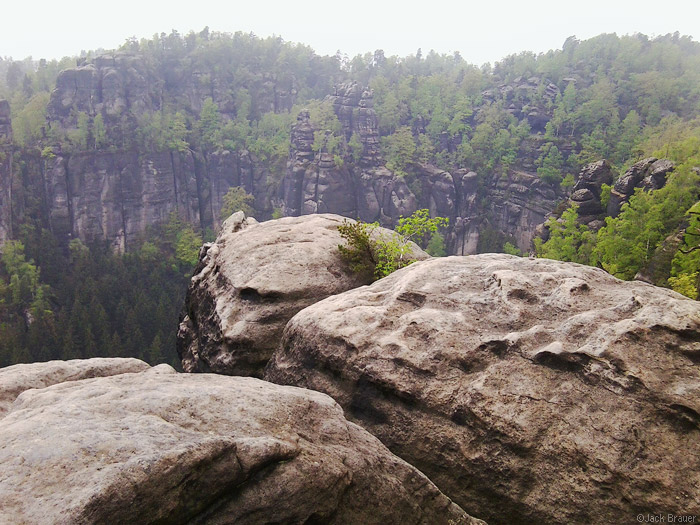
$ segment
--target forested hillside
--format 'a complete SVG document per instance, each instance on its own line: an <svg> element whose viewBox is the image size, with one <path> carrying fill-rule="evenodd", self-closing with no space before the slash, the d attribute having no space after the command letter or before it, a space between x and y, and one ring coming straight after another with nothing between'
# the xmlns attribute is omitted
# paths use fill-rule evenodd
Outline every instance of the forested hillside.
<svg viewBox="0 0 700 525"><path fill-rule="evenodd" d="M58 61L0 60L0 98L9 101L9 118L4 120L0 104L0 238L3 242L0 295L0 367L15 362L98 355L138 356L151 362L174 361L175 332L186 285L203 239L212 239L226 213L248 204L258 219L327 211L393 226L399 218L423 207L449 219L435 249L460 254L491 251L527 252L544 219L553 214L545 239L536 243L539 255L600 266L623 279L638 275L696 297L699 259L693 206L699 199L700 131L700 43L676 34L659 37L602 35L584 42L569 37L561 49L539 55L523 52L493 65L474 66L457 54L421 53L406 57L386 57L381 50L352 58L318 56L307 46L245 34L219 34L206 29L199 33L158 35L149 40L128 41L118 50ZM568 198L584 165L607 158L614 179L600 188L604 206L616 179L635 163L651 155L676 163L663 188L637 191L616 217L599 216L603 226L598 230L580 222ZM683 230L691 224L683 246Z"/></svg>

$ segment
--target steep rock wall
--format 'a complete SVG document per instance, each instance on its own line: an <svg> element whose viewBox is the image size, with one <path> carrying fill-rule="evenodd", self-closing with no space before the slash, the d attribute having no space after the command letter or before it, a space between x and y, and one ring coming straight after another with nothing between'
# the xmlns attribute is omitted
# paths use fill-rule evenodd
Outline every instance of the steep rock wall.
<svg viewBox="0 0 700 525"><path fill-rule="evenodd" d="M97 148L91 135L87 147L71 151L53 144L53 153L38 161L43 178L42 199L49 228L61 238L78 237L85 241L108 240L119 251L128 250L133 240L149 226L165 221L172 211L198 227L218 229L223 198L230 187L239 186L254 196L255 216L266 220L276 208L289 216L317 213L334 213L389 227L421 207L451 220L446 235L448 253L472 254L480 250L501 248L479 241L485 227L516 243L523 251L528 250L536 229L553 210L559 195L541 181L526 161L521 169L502 176L483 177L465 167L451 172L429 164L409 164L407 177L401 177L384 166L372 91L354 82L338 85L327 98L339 119L347 142L356 137L363 146L359 154L338 159L326 151L313 151L314 129L307 111L302 111L292 129L287 167L281 181L272 175L271 168L244 149L233 151L208 151L194 144L184 152L153 152L134 140L140 117L173 105L195 116L208 96L218 105L223 121L236 116L235 89L225 86L225 79L198 70L192 65L162 72L142 57L123 51L97 57L90 63L60 73L47 109L47 129L69 134L77 132L79 113L103 117L109 148ZM259 75L250 79L252 112L289 111L297 98L293 79L281 81L274 76ZM0 241L11 232L11 212L2 207ZM10 201L9 185L4 184L2 197ZM15 208L23 209L22 201Z"/></svg>
<svg viewBox="0 0 700 525"><path fill-rule="evenodd" d="M12 234L11 220L12 206L12 165L13 157L11 143L12 145L12 132L10 110L9 102L0 99L0 245L10 238Z"/></svg>
<svg viewBox="0 0 700 525"><path fill-rule="evenodd" d="M533 172L514 171L504 177L484 178L467 169L458 169L453 174L429 164L417 164L409 167L414 182L409 184L384 166L379 146L378 124L370 90L362 90L355 82L337 86L334 95L328 97L343 128L347 141L355 133L364 147L359 160L344 158L341 166L336 165L330 153L313 152L314 130L308 112L301 112L292 133L290 155L282 190L285 215L298 215L310 213L335 213L367 221L378 221L385 226L394 226L400 216L405 216L420 208L429 208L432 214L450 218L447 240L449 252L462 255L477 253L480 230L487 225L514 239L521 250L528 250L537 227L554 208L559 195Z"/></svg>

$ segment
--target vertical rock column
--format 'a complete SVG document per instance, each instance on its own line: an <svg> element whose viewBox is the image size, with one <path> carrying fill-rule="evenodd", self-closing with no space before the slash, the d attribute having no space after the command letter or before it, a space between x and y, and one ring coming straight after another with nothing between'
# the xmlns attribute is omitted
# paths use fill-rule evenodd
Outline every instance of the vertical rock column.
<svg viewBox="0 0 700 525"><path fill-rule="evenodd" d="M0 246L11 237L12 231L11 225L12 211L11 203L12 173L12 133L10 109L9 103L5 100L0 100Z"/></svg>

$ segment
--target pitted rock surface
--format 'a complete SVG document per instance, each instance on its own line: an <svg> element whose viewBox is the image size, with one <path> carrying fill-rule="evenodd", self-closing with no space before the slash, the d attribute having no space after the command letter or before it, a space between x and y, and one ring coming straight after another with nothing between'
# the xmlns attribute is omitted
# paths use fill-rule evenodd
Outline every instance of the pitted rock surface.
<svg viewBox="0 0 700 525"><path fill-rule="evenodd" d="M700 514L700 305L672 291L637 282L623 282L596 268L541 259L493 255L439 258L416 263L368 286L331 297L300 312L286 326L282 346L267 366L265 379L327 392L343 406L347 415L381 439L392 451L426 473L444 492L469 513L496 524L602 524L627 522L640 513Z"/></svg>
<svg viewBox="0 0 700 525"><path fill-rule="evenodd" d="M345 420L341 409L331 398L317 392L275 385L255 379L205 375L178 374L165 364L144 372L67 382L22 393L0 425L0 480L1 524L45 523L78 525L100 523L224 523L435 524L459 523L477 525L483 522L470 518L435 487L423 474L390 453L380 442L358 426Z"/></svg>
<svg viewBox="0 0 700 525"><path fill-rule="evenodd" d="M213 372L231 375L246 375L261 376L264 367L278 344L287 321L300 310L326 297L366 284L363 278L353 273L339 255L338 245L345 243L337 230L345 218L328 214L286 218L258 223L239 212L228 219L215 243L205 246L191 282L186 301L186 314L182 320L178 335L178 351L184 370L190 372ZM413 259L424 259L429 256L414 245ZM390 230L379 229L386 235L393 235Z"/></svg>

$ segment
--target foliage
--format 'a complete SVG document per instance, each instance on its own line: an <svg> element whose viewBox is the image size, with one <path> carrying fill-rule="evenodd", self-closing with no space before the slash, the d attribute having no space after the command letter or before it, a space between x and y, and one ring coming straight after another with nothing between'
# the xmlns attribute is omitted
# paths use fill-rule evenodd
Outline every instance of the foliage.
<svg viewBox="0 0 700 525"><path fill-rule="evenodd" d="M521 256L522 256L522 251L516 246L509 242L506 242L503 247L503 252L510 255Z"/></svg>
<svg viewBox="0 0 700 525"><path fill-rule="evenodd" d="M577 223L578 215L575 205L563 212L559 221L551 217L547 224L550 238L544 243L538 237L535 241L536 256L540 257L584 264L590 264L592 251L594 246L594 236L586 226Z"/></svg>
<svg viewBox="0 0 700 525"><path fill-rule="evenodd" d="M545 149L538 161L540 167L537 168L537 175L545 182L552 185L557 185L563 180L562 170L564 166L564 160L556 145L549 143L545 144Z"/></svg>
<svg viewBox="0 0 700 525"><path fill-rule="evenodd" d="M409 126L402 126L396 130L393 134L383 139L382 143L384 156L386 160L386 166L398 176L402 177L406 175L406 170L409 164L413 162L416 151L416 145Z"/></svg>
<svg viewBox="0 0 700 525"><path fill-rule="evenodd" d="M597 265L621 279L632 279L640 272L659 285L668 286L690 297L697 297L700 268L700 226L696 214L700 213L697 203L700 198L700 138L697 127L664 123L662 129L663 136L676 138L667 144L659 144L652 135L639 145L649 153L665 154L677 163L675 170L668 177L664 188L653 191L636 190L616 218L607 217L604 225L595 236L576 221L576 211L572 208L564 212L560 220L549 219L550 236L548 242L536 241L537 256ZM610 198L611 187L603 184L601 198L604 207ZM650 151L650 143L657 149ZM684 242L678 247L679 238Z"/></svg>
<svg viewBox="0 0 700 525"><path fill-rule="evenodd" d="M410 216L405 218L400 218L395 231L407 242L411 241L422 244L427 234L437 232L439 227L447 227L449 219L441 217L430 218L430 214L428 209L419 209Z"/></svg>
<svg viewBox="0 0 700 525"><path fill-rule="evenodd" d="M57 240L49 231L28 223L20 231L21 241L9 241L3 245L0 262L0 367L14 363L103 356L137 357L154 364L166 362L179 367L179 361L174 349L179 313L193 264L196 240L188 250L184 248L192 234L187 230L184 234L178 229L185 225L175 215L167 224L148 233L141 246L124 255L113 254L107 245L96 244L88 246L77 239L71 240L67 251L61 248Z"/></svg>
<svg viewBox="0 0 700 525"><path fill-rule="evenodd" d="M604 183L601 186L601 191L600 200L602 208L605 210L607 207L611 196L612 186Z"/></svg>
<svg viewBox="0 0 700 525"><path fill-rule="evenodd" d="M21 110L15 110L17 114L13 114L12 123L14 140L19 145L24 147L32 145L42 138L44 129L46 125L46 109L49 99L49 93L43 92L35 95L24 104ZM17 100L13 100L13 109L17 107Z"/></svg>
<svg viewBox="0 0 700 525"><path fill-rule="evenodd" d="M700 258L700 202L693 205L686 213L688 224L683 231L683 241L676 252L672 261L672 267L668 281L669 286L674 290L693 299L697 299L699 294Z"/></svg>
<svg viewBox="0 0 700 525"><path fill-rule="evenodd" d="M254 197L246 192L244 188L240 187L231 187L223 197L223 204L219 216L222 221L224 220L237 211L241 210L248 216L253 216L254 211L251 205L254 201Z"/></svg>
<svg viewBox="0 0 700 525"><path fill-rule="evenodd" d="M444 241L444 236L439 232L434 232L430 238L430 239L425 250L428 254L434 257L443 257L447 255L446 249Z"/></svg>
<svg viewBox="0 0 700 525"><path fill-rule="evenodd" d="M698 299L698 271L690 273L682 273L676 276L669 277L668 281L671 288L675 291L692 299Z"/></svg>
<svg viewBox="0 0 700 525"><path fill-rule="evenodd" d="M197 126L202 147L207 151L215 150L221 148L223 144L223 138L221 132L221 117L218 106L211 97L207 97L204 101L199 117Z"/></svg>
<svg viewBox="0 0 700 525"><path fill-rule="evenodd" d="M563 179L562 179L560 183L560 187L565 190L567 190L571 188L575 185L575 180L572 174L568 173L570 174L565 175Z"/></svg>
<svg viewBox="0 0 700 525"><path fill-rule="evenodd" d="M636 191L617 218L606 218L606 225L598 233L595 254L602 267L619 278L630 279L641 269L649 263L660 244L674 231L678 229L685 217L685 212L700 198L700 176L687 166L680 165L670 177L665 187L653 192Z"/></svg>
<svg viewBox="0 0 700 525"><path fill-rule="evenodd" d="M176 212L170 214L168 222L164 224L163 228L165 233L166 245L173 253L175 261L179 264L172 267L185 271L185 275L195 266L198 261L200 249L203 243L201 236L197 233L189 222L183 220Z"/></svg>
<svg viewBox="0 0 700 525"><path fill-rule="evenodd" d="M136 134L138 142L144 149L157 152L170 151L183 153L189 150L189 133L185 116L180 112L171 113L165 110L151 113L145 112L139 116ZM93 125L96 130L99 125L99 121L96 116ZM105 146L106 137L99 141ZM97 132L95 137L97 144Z"/></svg>
<svg viewBox="0 0 700 525"><path fill-rule="evenodd" d="M352 222L345 220L339 228L340 234L347 244L338 246L341 255L349 264L351 270L370 280L380 279L416 261L410 257L413 249L411 242L423 240L428 233L435 234L439 227L447 225L448 219L440 217L430 218L428 209L420 209L409 217L401 218L393 234L378 233L379 223L366 224L360 221Z"/></svg>
<svg viewBox="0 0 700 525"><path fill-rule="evenodd" d="M371 237L373 231L378 227L377 223L370 224L359 221L349 221L346 219L338 228L339 233L347 244L338 246L341 257L346 260L351 270L371 282L374 279L377 260L375 251Z"/></svg>

